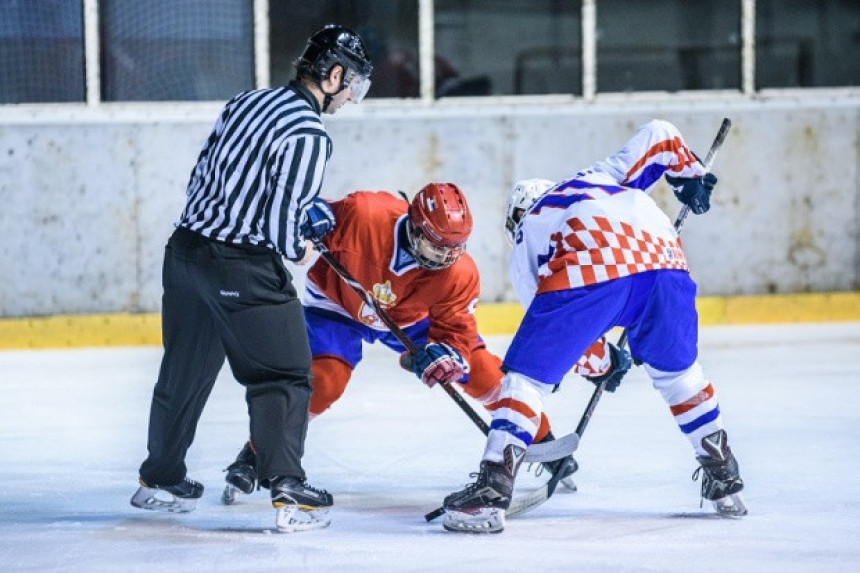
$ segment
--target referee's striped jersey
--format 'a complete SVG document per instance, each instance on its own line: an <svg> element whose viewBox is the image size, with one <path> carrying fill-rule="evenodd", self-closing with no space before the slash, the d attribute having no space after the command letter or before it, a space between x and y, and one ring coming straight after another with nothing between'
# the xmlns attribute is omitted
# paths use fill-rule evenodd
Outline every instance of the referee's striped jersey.
<svg viewBox="0 0 860 573"><path fill-rule="evenodd" d="M304 242L299 231L300 220L312 200L319 194L327 161L331 154L331 141L321 121L319 103L306 88L293 80L289 86L243 92L226 104L201 152L189 181L186 206L178 224L210 238L229 243L261 245L273 249L294 262L305 254Z"/></svg>

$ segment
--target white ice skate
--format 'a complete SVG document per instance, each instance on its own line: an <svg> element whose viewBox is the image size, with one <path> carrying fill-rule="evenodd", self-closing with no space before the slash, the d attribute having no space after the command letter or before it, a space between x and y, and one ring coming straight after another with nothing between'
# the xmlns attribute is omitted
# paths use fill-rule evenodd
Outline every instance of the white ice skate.
<svg viewBox="0 0 860 573"><path fill-rule="evenodd" d="M749 513L740 493L735 493L716 500L712 500L712 504L715 510L720 516L737 518L745 516Z"/></svg>
<svg viewBox="0 0 860 573"><path fill-rule="evenodd" d="M170 486L164 486L150 485L142 480L139 481L140 487L132 497L130 501L132 506L143 509L173 513L185 513L195 510L196 502L202 495L204 487L198 482L185 478L181 483Z"/></svg>
<svg viewBox="0 0 860 573"><path fill-rule="evenodd" d="M287 533L317 529L330 525L329 509L333 504L333 497L326 491L309 485L306 480L294 477L282 477L274 479L270 487L273 505L276 509L276 526L278 531Z"/></svg>
<svg viewBox="0 0 860 573"><path fill-rule="evenodd" d="M319 509L296 505L285 505L277 508L276 515L276 527L279 532L288 533L324 528L330 524L329 510L326 508Z"/></svg>
<svg viewBox="0 0 860 573"><path fill-rule="evenodd" d="M472 533L499 533L504 530L505 522L505 510L500 508L486 507L467 512L466 511L446 510L444 516L443 527L448 531Z"/></svg>

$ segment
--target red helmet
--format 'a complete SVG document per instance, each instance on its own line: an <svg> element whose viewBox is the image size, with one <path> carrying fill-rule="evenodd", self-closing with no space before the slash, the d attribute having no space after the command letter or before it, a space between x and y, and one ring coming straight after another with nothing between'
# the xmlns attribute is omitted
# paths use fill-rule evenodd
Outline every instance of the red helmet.
<svg viewBox="0 0 860 573"><path fill-rule="evenodd" d="M456 185L449 183L430 183L420 190L413 199L408 209L410 238L413 255L422 267L430 269L440 269L452 265L463 253L473 225L471 214L464 195Z"/></svg>

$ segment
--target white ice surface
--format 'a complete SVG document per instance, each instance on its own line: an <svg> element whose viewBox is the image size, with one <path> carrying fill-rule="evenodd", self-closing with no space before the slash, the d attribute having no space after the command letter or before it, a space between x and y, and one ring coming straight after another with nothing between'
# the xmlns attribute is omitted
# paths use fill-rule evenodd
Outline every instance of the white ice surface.
<svg viewBox="0 0 860 573"><path fill-rule="evenodd" d="M335 496L332 525L328 529L292 534L269 534L275 516L264 491L255 493L230 508L219 503L224 467L233 460L248 431L242 388L223 370L204 413L188 461L190 476L205 483L207 490L193 514L171 515L142 511L128 505L145 452L149 401L161 354L159 348L138 348L0 352L0 571L168 572L217 571L631 571L756 572L860 571L860 400L860 323L702 328L701 361L715 386L732 446L740 463L750 515L742 520L714 519L709 508L699 509L698 484L689 479L696 465L691 450L641 368L630 373L617 393L604 395L577 451L579 493L559 493L535 511L510 520L501 535L475 536L448 533L422 519L448 493L469 482L483 449L483 435L440 388L428 389L397 367L395 355L380 346L370 346L342 400L310 425L304 461L311 483L329 489ZM559 435L574 430L592 388L573 375L545 403ZM509 337L490 337L490 348L503 353ZM523 487L536 478L523 474Z"/></svg>

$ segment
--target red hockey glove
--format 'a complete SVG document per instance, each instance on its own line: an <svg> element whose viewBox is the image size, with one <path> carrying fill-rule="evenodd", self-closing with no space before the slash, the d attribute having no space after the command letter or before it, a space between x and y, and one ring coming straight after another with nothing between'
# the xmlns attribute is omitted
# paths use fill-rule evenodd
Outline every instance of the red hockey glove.
<svg viewBox="0 0 860 573"><path fill-rule="evenodd" d="M585 378L596 385L599 385L602 381L607 380L605 388L606 392L614 392L619 386L624 376L630 369L632 365L632 361L630 353L625 348L620 348L609 342L608 347L611 363L609 370L604 374L597 376L585 376Z"/></svg>
<svg viewBox="0 0 860 573"><path fill-rule="evenodd" d="M430 388L438 382L444 383L460 381L465 375L467 367L459 353L450 345L443 343L431 343L418 350L415 354L403 353L400 358L400 363L403 368L411 371L423 381Z"/></svg>

